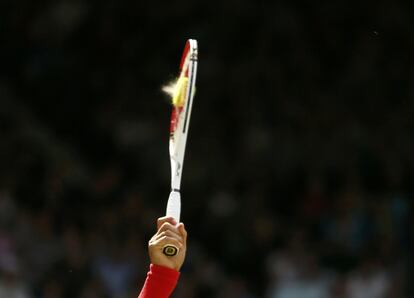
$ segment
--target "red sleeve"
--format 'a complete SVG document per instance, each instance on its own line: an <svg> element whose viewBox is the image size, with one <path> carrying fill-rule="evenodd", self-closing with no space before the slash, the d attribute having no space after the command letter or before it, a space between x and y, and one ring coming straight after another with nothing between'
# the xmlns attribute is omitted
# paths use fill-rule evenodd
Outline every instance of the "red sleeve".
<svg viewBox="0 0 414 298"><path fill-rule="evenodd" d="M157 265L151 264L150 266L150 270L147 274L147 277L144 285L138 298L169 298L177 283L180 274L178 271Z"/></svg>

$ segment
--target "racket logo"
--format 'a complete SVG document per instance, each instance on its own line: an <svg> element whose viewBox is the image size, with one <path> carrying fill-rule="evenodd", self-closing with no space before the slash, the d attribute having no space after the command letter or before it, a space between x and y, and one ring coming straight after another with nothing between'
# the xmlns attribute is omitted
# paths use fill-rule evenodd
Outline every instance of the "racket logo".
<svg viewBox="0 0 414 298"><path fill-rule="evenodd" d="M180 174L181 167L181 163L177 162L176 170L176 174L175 174L177 178Z"/></svg>
<svg viewBox="0 0 414 298"><path fill-rule="evenodd" d="M193 61L197 61L198 59L198 52L196 48L193 48L192 55L191 53L190 60Z"/></svg>

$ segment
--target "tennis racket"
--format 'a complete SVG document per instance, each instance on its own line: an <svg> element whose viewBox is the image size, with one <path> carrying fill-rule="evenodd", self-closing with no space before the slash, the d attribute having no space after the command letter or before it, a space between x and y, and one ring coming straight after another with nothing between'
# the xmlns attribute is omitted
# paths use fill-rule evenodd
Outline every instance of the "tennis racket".
<svg viewBox="0 0 414 298"><path fill-rule="evenodd" d="M189 39L186 43L183 53L180 65L180 73L177 80L169 91L172 97L173 108L171 116L170 131L169 149L171 165L171 190L167 204L166 215L174 218L178 224L180 222L181 202L180 188L186 144L194 95L197 70L198 54L198 48L197 41L193 39ZM166 245L163 249L163 253L168 256L175 256L178 252L178 248L172 245Z"/></svg>

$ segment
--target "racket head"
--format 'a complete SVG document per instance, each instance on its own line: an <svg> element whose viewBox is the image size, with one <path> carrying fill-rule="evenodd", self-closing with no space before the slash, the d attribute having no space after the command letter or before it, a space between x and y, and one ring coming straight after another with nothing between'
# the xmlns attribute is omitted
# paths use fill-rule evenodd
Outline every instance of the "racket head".
<svg viewBox="0 0 414 298"><path fill-rule="evenodd" d="M173 106L170 129L170 137L173 138L181 133L185 133L189 122L192 104L192 100L194 96L196 72L197 72L198 45L196 40L190 39L186 43L182 56L179 69L180 70L176 86L176 89L173 96ZM177 129L181 127L181 132Z"/></svg>
<svg viewBox="0 0 414 298"><path fill-rule="evenodd" d="M198 46L197 41L193 39L189 39L185 45L179 68L179 76L175 88L173 96L173 104L170 127L170 144L169 148L171 161L172 175L172 189L180 190L181 173L183 165L187 135L190 122L191 113L193 100L195 92L195 85L197 72L198 52Z"/></svg>

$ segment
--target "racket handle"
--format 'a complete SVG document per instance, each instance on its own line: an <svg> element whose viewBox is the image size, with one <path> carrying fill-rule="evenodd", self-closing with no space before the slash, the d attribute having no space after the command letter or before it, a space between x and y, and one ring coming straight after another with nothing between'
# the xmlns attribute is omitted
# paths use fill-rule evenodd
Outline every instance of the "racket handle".
<svg viewBox="0 0 414 298"><path fill-rule="evenodd" d="M180 221L181 203L181 199L180 192L176 190L172 190L170 193L169 198L167 203L166 216L173 217L178 224Z"/></svg>
<svg viewBox="0 0 414 298"><path fill-rule="evenodd" d="M181 204L181 199L180 192L177 190L171 190L167 204L166 216L173 217L178 224L180 220ZM170 256L170 257L174 256L178 253L179 249L175 246L170 244L168 244L163 247L163 252L166 256Z"/></svg>

